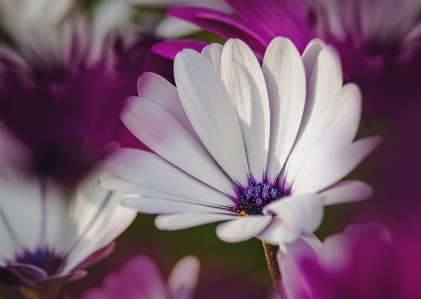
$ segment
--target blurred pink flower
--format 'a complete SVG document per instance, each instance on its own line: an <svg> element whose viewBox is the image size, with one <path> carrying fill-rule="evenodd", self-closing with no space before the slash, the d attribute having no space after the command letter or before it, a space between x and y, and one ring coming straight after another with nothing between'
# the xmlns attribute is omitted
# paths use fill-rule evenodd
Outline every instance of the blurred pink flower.
<svg viewBox="0 0 421 299"><path fill-rule="evenodd" d="M280 266L282 278L282 288L281 293L285 299L383 299L391 298L408 299L421 298L421 286L419 282L419 274L421 270L421 238L418 232L403 231L393 236L380 224L373 223L366 226L356 225L351 225L346 228L343 233L330 236L322 243L315 238L305 237L290 245L282 246L278 254L278 261Z"/></svg>
<svg viewBox="0 0 421 299"><path fill-rule="evenodd" d="M113 299L117 298L122 299L189 299L193 298L198 278L200 264L198 259L193 256L188 256L179 261L174 267L169 276L169 277L166 285L154 262L148 256L137 256L126 262L118 273L109 274L105 279L102 287L91 289L80 298L83 299Z"/></svg>
<svg viewBox="0 0 421 299"><path fill-rule="evenodd" d="M362 90L366 101L366 109L370 112L393 112L394 106L405 94L405 100L410 100L421 93L416 75L421 66L420 40L421 36L421 2L409 0L378 1L374 0L299 0L295 1L285 0L227 0L237 16L210 9L191 7L177 7L169 10L168 15L188 21L225 38L240 38L261 56L273 38L280 36L290 38L302 53L310 40L317 37L335 46L340 54L346 79L358 84ZM200 50L205 46L203 42L188 40L166 41L153 47L155 52L172 59L178 51L186 47Z"/></svg>

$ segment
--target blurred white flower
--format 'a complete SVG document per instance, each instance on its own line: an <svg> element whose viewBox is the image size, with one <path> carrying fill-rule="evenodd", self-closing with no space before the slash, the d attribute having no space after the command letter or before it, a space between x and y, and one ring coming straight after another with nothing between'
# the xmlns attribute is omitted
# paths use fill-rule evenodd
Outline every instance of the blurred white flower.
<svg viewBox="0 0 421 299"><path fill-rule="evenodd" d="M11 38L13 44L25 60L32 62L40 60L50 66L55 64L64 65L76 64L81 61L97 62L106 56L110 59L115 40L119 38L124 42L126 48L139 39L139 33L152 33L157 21L151 23L131 20L132 5L124 1L117 1L109 0L101 2L91 13L84 8L79 1L71 0L43 0L37 1L19 0L15 1L5 0L0 0L0 11L1 21L5 29L6 34Z"/></svg>
<svg viewBox="0 0 421 299"><path fill-rule="evenodd" d="M409 59L420 44L421 32L421 23L420 19L421 7L421 1L417 0L391 0L387 1L369 0L341 0L337 1L325 0L314 0L310 1L318 21L317 28L321 36L325 36L328 39L345 43L350 47L367 54L370 58L373 66L377 64L381 66L385 60L392 58L397 58L403 60Z"/></svg>
<svg viewBox="0 0 421 299"><path fill-rule="evenodd" d="M33 154L35 171L53 176L65 184L74 184L101 159L109 153L104 151L104 146L113 140L128 144L131 139L138 143L122 124L118 116L125 98L133 93L138 76L146 71L156 72L168 78L172 77L172 62L152 53L149 49L157 40L152 34L153 27L147 18L140 17L142 23L131 19L133 7L125 2L105 1L98 4L91 11L82 5L86 1L62 0L53 1L41 0L0 0L0 21L5 28L0 41L0 118L31 150Z"/></svg>
<svg viewBox="0 0 421 299"><path fill-rule="evenodd" d="M1 237L0 248L0 264L1 280L5 279L8 284L23 286L35 292L41 291L42 298L47 298L54 293L59 286L63 284L86 275L84 268L102 259L112 252L114 245L112 241L128 227L137 215L133 210L120 206L120 201L126 195L102 189L98 184L98 171L86 178L76 189L71 191L62 189L50 178L29 175L18 167L18 163L24 163L27 159L25 150L4 129L0 130L0 233Z"/></svg>

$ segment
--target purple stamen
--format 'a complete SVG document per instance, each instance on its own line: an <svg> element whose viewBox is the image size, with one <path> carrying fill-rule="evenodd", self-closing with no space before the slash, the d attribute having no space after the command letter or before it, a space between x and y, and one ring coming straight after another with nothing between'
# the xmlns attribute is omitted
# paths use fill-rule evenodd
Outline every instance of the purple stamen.
<svg viewBox="0 0 421 299"><path fill-rule="evenodd" d="M239 187L237 194L239 195L239 199L235 200L234 198L235 205L232 210L242 215L261 215L264 207L266 205L285 196L289 195L289 191L285 191L276 184L270 184L265 180L261 183L257 183L252 179L251 179L247 188L247 189Z"/></svg>

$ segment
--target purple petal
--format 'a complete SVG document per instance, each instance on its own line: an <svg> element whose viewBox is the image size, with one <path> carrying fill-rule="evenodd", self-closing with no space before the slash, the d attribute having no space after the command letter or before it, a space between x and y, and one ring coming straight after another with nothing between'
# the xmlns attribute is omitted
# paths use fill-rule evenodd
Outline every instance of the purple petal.
<svg viewBox="0 0 421 299"><path fill-rule="evenodd" d="M186 48L192 49L200 53L202 49L210 43L196 40L184 39L179 40L173 40L165 41L158 43L151 47L151 51L166 58L174 60L178 52Z"/></svg>
<svg viewBox="0 0 421 299"><path fill-rule="evenodd" d="M263 39L259 33L250 27L240 19L234 16L214 10L210 9L194 7L178 7L168 10L167 14L170 16L179 18L187 21L221 36L225 38L238 38L244 41L252 48L260 53L264 53L267 46L271 40Z"/></svg>
<svg viewBox="0 0 421 299"><path fill-rule="evenodd" d="M85 294L80 297L83 299L93 299L136 298L169 298L167 289L155 263L149 258L145 256L139 256L131 259L123 265L119 272L108 275L101 288L95 288L90 290Z"/></svg>
<svg viewBox="0 0 421 299"><path fill-rule="evenodd" d="M310 12L306 1L302 0L290 1L292 0L227 0L227 1L240 18L244 21L249 28L253 28L254 32L258 32L260 37L266 41L270 41L274 38L278 36L286 37L292 40L301 53L303 51L310 40L315 37L313 32L309 23L309 19L311 19Z"/></svg>

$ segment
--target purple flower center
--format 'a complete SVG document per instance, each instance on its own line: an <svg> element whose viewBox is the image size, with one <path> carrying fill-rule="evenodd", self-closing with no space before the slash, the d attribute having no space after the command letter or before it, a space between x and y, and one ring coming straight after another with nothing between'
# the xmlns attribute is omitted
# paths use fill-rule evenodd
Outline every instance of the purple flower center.
<svg viewBox="0 0 421 299"><path fill-rule="evenodd" d="M58 256L53 252L47 249L40 249L40 248L32 252L26 251L21 255L16 258L15 263L27 264L35 266L40 268L46 271L48 275L52 275L57 274L63 264L64 260L62 257Z"/></svg>
<svg viewBox="0 0 421 299"><path fill-rule="evenodd" d="M289 191L284 190L284 188L280 187L277 183L273 184L268 183L266 179L262 182L258 183L251 179L247 188L239 187L236 193L238 194L237 198L233 200L235 205L232 208L233 211L239 214L244 216L251 215L262 215L263 208L268 204L272 202L281 198L289 195Z"/></svg>

